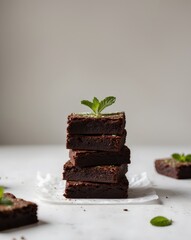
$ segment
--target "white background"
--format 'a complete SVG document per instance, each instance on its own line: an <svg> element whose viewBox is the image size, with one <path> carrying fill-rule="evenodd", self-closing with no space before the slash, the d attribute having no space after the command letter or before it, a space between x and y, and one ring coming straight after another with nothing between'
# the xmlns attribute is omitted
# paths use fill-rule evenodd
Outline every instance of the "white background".
<svg viewBox="0 0 191 240"><path fill-rule="evenodd" d="M95 96L102 98L109 95L117 96L117 103L107 111L125 111L127 116L127 145L135 144L182 145L189 144L191 140L191 132L190 128L191 116L190 104L191 100L190 90L191 86L191 1L151 0L130 1L114 0L70 0L66 1L52 0L36 0L32 1L18 0L0 0L0 144L61 144L65 142L66 132L66 117L71 112L87 111L86 107L79 104L81 99L91 99Z"/></svg>

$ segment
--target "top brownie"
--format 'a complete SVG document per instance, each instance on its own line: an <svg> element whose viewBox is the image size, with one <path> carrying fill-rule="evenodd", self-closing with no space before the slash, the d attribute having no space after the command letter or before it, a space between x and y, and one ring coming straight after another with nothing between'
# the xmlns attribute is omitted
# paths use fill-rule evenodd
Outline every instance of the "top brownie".
<svg viewBox="0 0 191 240"><path fill-rule="evenodd" d="M68 116L68 122L67 132L70 134L105 134L118 135L122 135L124 131L126 121L125 118L125 113L123 112L118 112L116 113L106 114L102 114L98 117L92 114L77 114L73 113Z"/></svg>

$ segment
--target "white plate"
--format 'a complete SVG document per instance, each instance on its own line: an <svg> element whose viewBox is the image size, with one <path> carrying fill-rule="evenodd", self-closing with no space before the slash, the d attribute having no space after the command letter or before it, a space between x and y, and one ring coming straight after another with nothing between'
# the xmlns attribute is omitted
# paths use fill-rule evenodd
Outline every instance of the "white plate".
<svg viewBox="0 0 191 240"><path fill-rule="evenodd" d="M62 180L56 177L52 176L48 173L45 177L41 176L41 172L37 172L37 182L36 191L38 199L44 202L55 204L61 204L65 205L70 204L86 204L90 205L94 204L119 204L117 205L135 203L135 204L139 203L143 203L151 201L158 199L158 196L155 191L152 187L151 183L148 178L146 172L131 176L128 177L129 183L129 197L126 199L66 199L63 194L65 187L65 181Z"/></svg>

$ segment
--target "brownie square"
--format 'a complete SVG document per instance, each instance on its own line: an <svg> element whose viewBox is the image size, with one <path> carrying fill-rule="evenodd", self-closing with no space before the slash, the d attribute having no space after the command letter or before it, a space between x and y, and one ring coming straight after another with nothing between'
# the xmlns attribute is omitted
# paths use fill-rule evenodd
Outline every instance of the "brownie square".
<svg viewBox="0 0 191 240"><path fill-rule="evenodd" d="M191 178L191 162L180 162L174 159L170 158L165 158L167 159L161 159L155 160L155 168L158 173L166 176L178 179L187 179Z"/></svg>
<svg viewBox="0 0 191 240"><path fill-rule="evenodd" d="M128 185L129 185L128 181L126 177L123 177L120 182L116 183L96 183L92 182L72 181L67 181L64 196L67 198L95 198L99 199L101 198L110 199L127 198L128 196Z"/></svg>
<svg viewBox="0 0 191 240"><path fill-rule="evenodd" d="M73 165L81 167L99 166L108 165L114 165L129 164L130 162L130 150L127 146L123 146L121 150L117 152L99 151L92 151L74 150L70 149L69 152L70 161L71 161Z"/></svg>
<svg viewBox="0 0 191 240"><path fill-rule="evenodd" d="M70 134L80 134L78 135L84 134L89 135L94 134L104 134L111 135L113 134L118 135L122 135L123 133L126 121L125 118L125 113L123 112L117 112L119 113L104 114L100 114L102 115L98 117L92 114L77 114L73 113L68 116L68 122L67 132Z"/></svg>
<svg viewBox="0 0 191 240"><path fill-rule="evenodd" d="M4 193L4 197L12 201L13 205L7 205L9 206L4 205L0 205L0 230L4 230L12 228L14 228L38 222L37 215L37 206L35 203L23 200L23 199L16 198L13 194L8 193Z"/></svg>
<svg viewBox="0 0 191 240"><path fill-rule="evenodd" d="M126 135L126 131L124 130L123 134L119 136L117 135L69 135L67 136L67 140L66 147L69 149L86 150L105 151L120 151L125 143Z"/></svg>
<svg viewBox="0 0 191 240"><path fill-rule="evenodd" d="M64 165L63 180L74 181L82 181L93 182L112 183L117 183L124 176L127 171L127 164L123 164L119 166L111 166L113 165L107 166L101 166L89 167L83 168L75 166L69 161L67 161Z"/></svg>

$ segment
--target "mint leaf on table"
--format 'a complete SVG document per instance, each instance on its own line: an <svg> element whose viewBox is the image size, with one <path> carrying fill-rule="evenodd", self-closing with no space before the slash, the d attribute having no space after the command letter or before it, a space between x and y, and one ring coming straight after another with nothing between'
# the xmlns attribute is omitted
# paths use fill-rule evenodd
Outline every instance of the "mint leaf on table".
<svg viewBox="0 0 191 240"><path fill-rule="evenodd" d="M88 100L83 100L82 99L81 104L88 106L88 107L93 110L93 114L95 114L97 116L101 115L101 112L107 107L113 104L114 102L115 104L116 98L112 96L109 96L104 99L100 101L95 97L94 97L92 102L91 102Z"/></svg>
<svg viewBox="0 0 191 240"><path fill-rule="evenodd" d="M191 162L191 154L186 155L183 153L181 154L175 153L171 155L173 159L174 159L180 162Z"/></svg>
<svg viewBox="0 0 191 240"><path fill-rule="evenodd" d="M7 205L5 206L13 205L13 202L10 200L4 197L4 188L2 187L0 187L0 205Z"/></svg>
<svg viewBox="0 0 191 240"><path fill-rule="evenodd" d="M150 220L150 223L155 226L160 226L161 227L168 226L172 224L172 220L170 220L167 218L162 216L158 216L153 218Z"/></svg>

